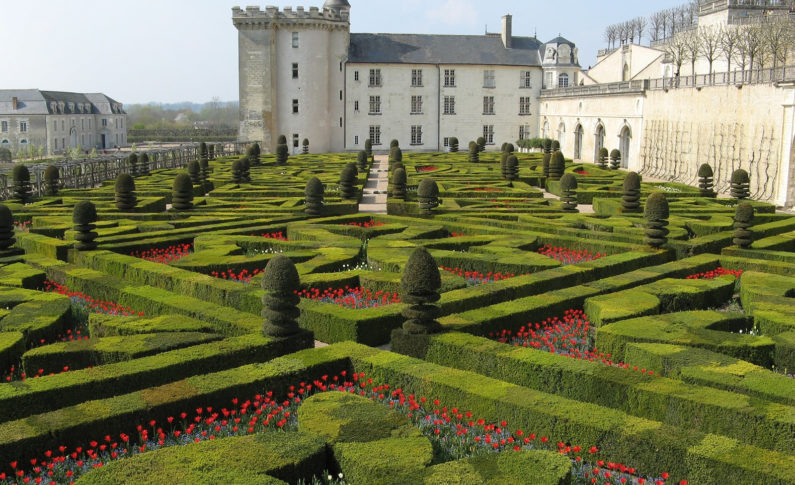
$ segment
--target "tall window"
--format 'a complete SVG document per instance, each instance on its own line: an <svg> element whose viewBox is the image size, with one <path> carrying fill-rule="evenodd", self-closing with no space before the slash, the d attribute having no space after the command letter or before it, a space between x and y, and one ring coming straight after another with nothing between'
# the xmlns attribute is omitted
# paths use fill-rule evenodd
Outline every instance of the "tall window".
<svg viewBox="0 0 795 485"><path fill-rule="evenodd" d="M455 97L453 96L445 96L444 99L444 114L449 115L454 115L455 113Z"/></svg>
<svg viewBox="0 0 795 485"><path fill-rule="evenodd" d="M449 147L449 142L450 138L448 137L444 137L443 140L443 146L445 147Z"/></svg>
<svg viewBox="0 0 795 485"><path fill-rule="evenodd" d="M359 110L359 101L357 100L358 101L354 101L354 111L358 112Z"/></svg>
<svg viewBox="0 0 795 485"><path fill-rule="evenodd" d="M7 121L3 121L1 122L0 123L0 131L3 132L8 132L8 123Z"/></svg>
<svg viewBox="0 0 795 485"><path fill-rule="evenodd" d="M483 128L483 136L486 141L486 144L493 145L494 143L494 126L492 125L484 125Z"/></svg>
<svg viewBox="0 0 795 485"><path fill-rule="evenodd" d="M369 114L381 114L381 103L380 96L369 96Z"/></svg>
<svg viewBox="0 0 795 485"><path fill-rule="evenodd" d="M299 75L299 72L298 63L292 63L292 78L294 79L298 79Z"/></svg>
<svg viewBox="0 0 795 485"><path fill-rule="evenodd" d="M563 88L568 87L569 83L569 78L568 74L564 73L559 75L558 82L558 87Z"/></svg>
<svg viewBox="0 0 795 485"><path fill-rule="evenodd" d="M545 73L545 78L544 89L552 89L553 87L554 73L550 72Z"/></svg>
<svg viewBox="0 0 795 485"><path fill-rule="evenodd" d="M416 96L412 96L411 99L411 114L421 114L422 112L422 96L418 95Z"/></svg>
<svg viewBox="0 0 795 485"><path fill-rule="evenodd" d="M299 112L299 100L297 99L293 99L292 102L292 111L294 114L298 114Z"/></svg>
<svg viewBox="0 0 795 485"><path fill-rule="evenodd" d="M294 48L298 48L299 46L299 33L297 32L292 32L292 47Z"/></svg>
<svg viewBox="0 0 795 485"><path fill-rule="evenodd" d="M422 145L422 126L418 125L412 125L411 128L411 145Z"/></svg>
<svg viewBox="0 0 795 485"><path fill-rule="evenodd" d="M354 71L354 81L359 81L359 71L357 70L358 71Z"/></svg>
<svg viewBox="0 0 795 485"><path fill-rule="evenodd" d="M19 127L19 131L22 133L28 132L27 131L27 127L28 129L27 122L28 121L20 121Z"/></svg>
<svg viewBox="0 0 795 485"><path fill-rule="evenodd" d="M455 87L455 70L453 69L445 69L444 72L444 86L447 87Z"/></svg>
<svg viewBox="0 0 795 485"><path fill-rule="evenodd" d="M103 127L107 127L107 120L108 119L104 118L102 120L102 125ZM63 120L62 122L62 131L63 129Z"/></svg>
<svg viewBox="0 0 795 485"><path fill-rule="evenodd" d="M520 97L520 101L519 112L520 115L529 115L530 113L530 108L531 98L529 97Z"/></svg>
<svg viewBox="0 0 795 485"><path fill-rule="evenodd" d="M81 118L81 130L84 130L85 128L85 119L83 118Z"/></svg>
<svg viewBox="0 0 795 485"><path fill-rule="evenodd" d="M369 69L369 86L382 86L381 73L380 69Z"/></svg>
<svg viewBox="0 0 795 485"><path fill-rule="evenodd" d="M483 70L483 88L492 88L496 87L495 72L494 70Z"/></svg>
<svg viewBox="0 0 795 485"><path fill-rule="evenodd" d="M520 88L531 88L531 71L521 71L520 76Z"/></svg>
<svg viewBox="0 0 795 485"><path fill-rule="evenodd" d="M483 115L495 115L494 108L494 96L483 96Z"/></svg>
<svg viewBox="0 0 795 485"><path fill-rule="evenodd" d="M411 86L417 87L423 85L422 80L422 69L412 69L412 73Z"/></svg>
<svg viewBox="0 0 795 485"><path fill-rule="evenodd" d="M293 146L294 148L298 148L299 146L299 134L293 134Z"/></svg>
<svg viewBox="0 0 795 485"><path fill-rule="evenodd" d="M530 126L528 125L523 125L519 127L519 139L522 140L531 138L530 131Z"/></svg>
<svg viewBox="0 0 795 485"><path fill-rule="evenodd" d="M381 141L380 138L381 134L380 125L370 125L369 130L369 137L372 145L381 145Z"/></svg>

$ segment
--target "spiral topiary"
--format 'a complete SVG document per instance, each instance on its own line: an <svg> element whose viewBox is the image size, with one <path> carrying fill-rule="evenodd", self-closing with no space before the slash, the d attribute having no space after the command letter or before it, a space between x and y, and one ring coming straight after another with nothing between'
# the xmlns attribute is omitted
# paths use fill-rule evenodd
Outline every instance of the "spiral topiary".
<svg viewBox="0 0 795 485"><path fill-rule="evenodd" d="M577 199L576 190L578 187L578 183L576 177L570 173L565 173L560 179L560 187L563 195L561 199L563 204L562 210L565 212L579 212L577 208Z"/></svg>
<svg viewBox="0 0 795 485"><path fill-rule="evenodd" d="M713 197L716 195L713 189L714 187L714 173L711 166L705 163L700 166L698 172L698 179L699 177L698 185L701 195L705 197Z"/></svg>
<svg viewBox="0 0 795 485"><path fill-rule="evenodd" d="M597 160L597 164L600 168L605 169L607 168L607 163L609 155L607 148L603 147L601 148L600 148Z"/></svg>
<svg viewBox="0 0 795 485"><path fill-rule="evenodd" d="M513 182L518 180L519 168L518 159L514 154L509 154L506 161L505 170L505 177L509 182L509 186L513 187Z"/></svg>
<svg viewBox="0 0 795 485"><path fill-rule="evenodd" d="M472 140L469 144L469 150L468 161L471 163L479 163L479 149L477 143Z"/></svg>
<svg viewBox="0 0 795 485"><path fill-rule="evenodd" d="M551 145L551 149L554 154L555 151L559 151L561 149L560 142L557 140L552 140Z"/></svg>
<svg viewBox="0 0 795 485"><path fill-rule="evenodd" d="M128 159L129 167L129 173L134 177L138 175L138 154L134 152L129 155Z"/></svg>
<svg viewBox="0 0 795 485"><path fill-rule="evenodd" d="M749 248L753 241L753 232L749 229L753 225L754 213L754 207L748 202L741 202L736 206L733 228L734 226L733 241L734 244L742 248Z"/></svg>
<svg viewBox="0 0 795 485"><path fill-rule="evenodd" d="M12 172L13 186L13 192L14 198L24 204L28 203L32 197L32 189L30 181L30 173L26 165L15 165Z"/></svg>
<svg viewBox="0 0 795 485"><path fill-rule="evenodd" d="M561 151L555 151L551 156L549 164L548 174L549 180L558 180L562 177L565 165L565 160L564 156Z"/></svg>
<svg viewBox="0 0 795 485"><path fill-rule="evenodd" d="M406 192L407 176L404 168L399 168L394 171L392 177L392 197L398 199L405 200L406 196Z"/></svg>
<svg viewBox="0 0 795 485"><path fill-rule="evenodd" d="M342 198L347 199L354 199L357 194L357 183L358 171L355 163L346 164L341 173L339 184Z"/></svg>
<svg viewBox="0 0 795 485"><path fill-rule="evenodd" d="M551 160L551 153L545 153L543 154L542 163L542 174L543 176L548 178L549 177L549 173Z"/></svg>
<svg viewBox="0 0 795 485"><path fill-rule="evenodd" d="M302 154L306 155L309 154L309 140L306 138L304 138L302 142Z"/></svg>
<svg viewBox="0 0 795 485"><path fill-rule="evenodd" d="M193 208L193 185L189 175L185 173L180 173L175 178L172 191L172 207L176 210L180 211L185 210L189 210Z"/></svg>
<svg viewBox="0 0 795 485"><path fill-rule="evenodd" d="M307 183L305 187L305 212L310 216L320 216L323 210L324 194L324 187L320 180L316 177L312 177Z"/></svg>
<svg viewBox="0 0 795 485"><path fill-rule="evenodd" d="M364 145L364 149L367 154L367 156L371 158L373 156L372 149L372 142L370 139L366 139Z"/></svg>
<svg viewBox="0 0 795 485"><path fill-rule="evenodd" d="M59 188L59 170L56 166L50 165L45 169L44 175L45 183L45 191L46 195L51 196L56 196L58 192Z"/></svg>
<svg viewBox="0 0 795 485"><path fill-rule="evenodd" d="M420 209L422 214L431 214L432 210L439 206L439 191L437 183L431 178L425 178L419 183L417 194Z"/></svg>
<svg viewBox="0 0 795 485"><path fill-rule="evenodd" d="M610 153L610 167L612 170L616 170L620 167L621 155L620 151L617 149L613 149Z"/></svg>
<svg viewBox="0 0 795 485"><path fill-rule="evenodd" d="M646 201L644 213L645 223L645 237L644 242L651 247L656 249L661 247L666 244L669 231L666 226L668 225L669 210L669 206L666 198L662 192L655 192L650 194Z"/></svg>
<svg viewBox="0 0 795 485"><path fill-rule="evenodd" d="M368 158L367 152L364 150L362 150L358 152L357 157L357 165L358 169L363 171L367 168Z"/></svg>
<svg viewBox="0 0 795 485"><path fill-rule="evenodd" d="M5 250L9 248L14 244L16 240L14 237L14 221L12 211L5 205L0 203L0 250Z"/></svg>
<svg viewBox="0 0 795 485"><path fill-rule="evenodd" d="M404 269L401 281L401 300L409 305L402 312L402 316L406 319L403 324L402 329L410 334L430 334L439 332L443 329L436 319L439 315L440 311L439 307L432 304L440 299L441 278L436 261L424 247L419 247L411 253Z"/></svg>
<svg viewBox="0 0 795 485"><path fill-rule="evenodd" d="M232 163L231 168L232 182L239 187L242 182L243 184L243 174L242 159L238 159Z"/></svg>
<svg viewBox="0 0 795 485"><path fill-rule="evenodd" d="M285 135L279 135L277 139L277 144L279 145L283 144L286 145L287 143L287 139Z"/></svg>
<svg viewBox="0 0 795 485"><path fill-rule="evenodd" d="M138 163L138 171L139 175L149 175L149 164L150 160L147 153L143 153L139 158Z"/></svg>
<svg viewBox="0 0 795 485"><path fill-rule="evenodd" d="M639 175L635 172L629 172L624 178L622 190L622 211L625 213L640 213L640 205L641 181Z"/></svg>
<svg viewBox="0 0 795 485"><path fill-rule="evenodd" d="M457 137L450 137L449 140L449 148L450 152L455 153L459 152L459 141Z"/></svg>
<svg viewBox="0 0 795 485"><path fill-rule="evenodd" d="M394 162L402 162L403 158L402 154L402 150L398 147L392 147L390 150L389 156L389 160L390 164Z"/></svg>
<svg viewBox="0 0 795 485"><path fill-rule="evenodd" d="M80 251L96 250L97 244L95 241L98 235L94 230L96 227L95 223L98 219L95 205L91 201L84 200L79 202L74 206L73 215L74 230L76 231L75 238L76 242L74 248Z"/></svg>
<svg viewBox="0 0 795 485"><path fill-rule="evenodd" d="M551 154L553 150L552 147L552 140L548 138L545 138L543 142L543 152L546 154Z"/></svg>
<svg viewBox="0 0 795 485"><path fill-rule="evenodd" d="M731 186L730 193L732 197L738 200L743 200L750 197L750 178L748 172L743 169L736 169L731 176Z"/></svg>
<svg viewBox="0 0 795 485"><path fill-rule="evenodd" d="M478 149L479 152L484 152L486 148L486 139L482 136L477 138L476 142Z"/></svg>
<svg viewBox="0 0 795 485"><path fill-rule="evenodd" d="M193 160L188 163L187 169L193 185L201 185L202 183L201 168L199 162L195 160Z"/></svg>
<svg viewBox="0 0 795 485"><path fill-rule="evenodd" d="M135 192L135 186L134 179L130 174L122 173L116 178L115 185L115 204L118 210L123 211L131 211L137 206L137 198Z"/></svg>
<svg viewBox="0 0 795 485"><path fill-rule="evenodd" d="M300 332L297 320L300 314L298 306L300 299L297 293L300 289L300 279L295 266L291 259L283 255L278 255L269 260L263 272L261 287L266 292L262 297L263 308L260 315L265 319L262 328L262 333L267 337L281 338L290 336Z"/></svg>
<svg viewBox="0 0 795 485"><path fill-rule="evenodd" d="M276 148L276 156L277 164L282 165L286 164L289 157L289 150L287 144L278 144Z"/></svg>

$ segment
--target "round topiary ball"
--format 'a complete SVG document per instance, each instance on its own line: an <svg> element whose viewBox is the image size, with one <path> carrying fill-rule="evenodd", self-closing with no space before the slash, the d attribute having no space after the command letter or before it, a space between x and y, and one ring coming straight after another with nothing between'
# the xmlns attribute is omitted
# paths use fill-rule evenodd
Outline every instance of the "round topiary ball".
<svg viewBox="0 0 795 485"><path fill-rule="evenodd" d="M551 144L551 148L553 152L555 151L559 151L561 148L560 142L557 140L553 140Z"/></svg>
<svg viewBox="0 0 795 485"><path fill-rule="evenodd" d="M610 153L610 168L614 170L616 170L620 167L621 155L620 151L617 149L613 149Z"/></svg>
<svg viewBox="0 0 795 485"><path fill-rule="evenodd" d="M393 147L390 149L389 160L391 162L402 162L403 158L402 154L402 150L399 147L395 146L397 147Z"/></svg>
<svg viewBox="0 0 795 485"><path fill-rule="evenodd" d="M477 146L479 152L484 152L486 148L486 139L483 137L478 137L476 141Z"/></svg>
<svg viewBox="0 0 795 485"><path fill-rule="evenodd" d="M420 210L425 214L430 214L432 210L439 206L439 201L438 199L439 191L437 183L431 178L425 178L420 183L418 187L417 194Z"/></svg>
<svg viewBox="0 0 795 485"><path fill-rule="evenodd" d="M73 209L73 224L83 225L92 224L98 220L98 217L95 205L91 201L83 200L76 204Z"/></svg>
<svg viewBox="0 0 795 485"><path fill-rule="evenodd" d="M18 164L14 166L12 173L13 189L14 198L24 204L29 202L32 197L32 188L30 182L30 173L27 166Z"/></svg>
<svg viewBox="0 0 795 485"><path fill-rule="evenodd" d="M479 161L479 148L476 142L470 142L469 145L469 152L468 161L471 163L478 163Z"/></svg>
<svg viewBox="0 0 795 485"><path fill-rule="evenodd" d="M451 153L457 153L459 150L459 141L457 137L450 137L449 142L449 148Z"/></svg>
<svg viewBox="0 0 795 485"><path fill-rule="evenodd" d="M640 212L640 204L641 182L639 175L635 172L630 172L624 177L623 186L622 201L621 203L623 212L628 213L635 213Z"/></svg>
<svg viewBox="0 0 795 485"><path fill-rule="evenodd" d="M134 179L130 174L122 173L117 178L115 184L115 204L118 210L123 211L129 211L134 209L137 204L137 198L135 192L135 186Z"/></svg>
<svg viewBox="0 0 795 485"><path fill-rule="evenodd" d="M94 230L96 227L95 223L98 219L95 205L89 201L84 200L79 202L74 206L73 213L73 220L75 233L75 249L82 251L87 251L96 249L97 245L95 241L98 235Z"/></svg>
<svg viewBox="0 0 795 485"><path fill-rule="evenodd" d="M390 142L390 152L392 148L399 147L399 143L397 139L392 139Z"/></svg>
<svg viewBox="0 0 795 485"><path fill-rule="evenodd" d="M435 320L439 314L439 307L431 304L440 299L441 277L439 272L438 265L434 259L424 247L418 247L411 254L405 266L401 280L401 298L403 302L412 305L405 308L402 313L403 317L407 319L403 324L403 329L407 332L413 334L427 334L440 332L442 328L439 322Z"/></svg>
<svg viewBox="0 0 795 485"><path fill-rule="evenodd" d="M730 192L732 197L739 200L750 198L750 177L747 171L743 169L736 169L731 176L731 187Z"/></svg>
<svg viewBox="0 0 795 485"><path fill-rule="evenodd" d="M698 176L699 180L698 184L701 195L707 197L714 197L715 193L713 189L714 185L714 175L712 167L708 164L705 163L700 166L698 172Z"/></svg>
<svg viewBox="0 0 795 485"><path fill-rule="evenodd" d="M14 221L12 211L4 204L0 204L0 250L5 250L11 247L15 243L14 232Z"/></svg>
<svg viewBox="0 0 795 485"><path fill-rule="evenodd" d="M300 279L295 266L291 259L283 255L277 255L269 261L264 270L261 285L267 293L262 297L263 309L260 315L265 319L262 329L264 335L270 337L281 338L293 335L300 331L297 320L300 314L298 307L301 298L296 294L300 289Z"/></svg>
<svg viewBox="0 0 795 485"><path fill-rule="evenodd" d="M286 145L287 143L287 139L285 135L279 135L277 139L277 145Z"/></svg>
<svg viewBox="0 0 795 485"><path fill-rule="evenodd" d="M515 148L513 144L511 143L506 143L505 150L505 151L509 153L513 153L515 150Z"/></svg>
<svg viewBox="0 0 795 485"><path fill-rule="evenodd" d="M603 147L601 148L600 148L597 160L597 165L601 168L607 168L607 164L609 155L607 148Z"/></svg>
<svg viewBox="0 0 795 485"><path fill-rule="evenodd" d="M570 173L565 173L560 179L560 187L563 195L562 198L563 206L562 210L565 212L578 212L576 190L578 187L577 177Z"/></svg>
<svg viewBox="0 0 795 485"><path fill-rule="evenodd" d="M193 185L189 175L185 173L180 173L175 178L172 191L172 207L176 210L180 211L185 210L189 210L193 208Z"/></svg>

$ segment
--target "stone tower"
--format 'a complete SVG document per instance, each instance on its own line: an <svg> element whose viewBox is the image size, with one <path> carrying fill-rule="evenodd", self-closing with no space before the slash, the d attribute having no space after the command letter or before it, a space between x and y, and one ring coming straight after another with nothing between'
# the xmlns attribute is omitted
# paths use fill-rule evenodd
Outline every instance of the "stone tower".
<svg viewBox="0 0 795 485"><path fill-rule="evenodd" d="M238 30L240 119L239 140L262 141L263 150L273 152L279 135L286 135L291 153L298 153L302 139L308 138L312 152L342 151L344 139L344 72L350 37L350 6L347 0L327 0L322 9L313 6L306 10L302 7L280 9L269 6L262 10L258 7L233 8L233 23Z"/></svg>

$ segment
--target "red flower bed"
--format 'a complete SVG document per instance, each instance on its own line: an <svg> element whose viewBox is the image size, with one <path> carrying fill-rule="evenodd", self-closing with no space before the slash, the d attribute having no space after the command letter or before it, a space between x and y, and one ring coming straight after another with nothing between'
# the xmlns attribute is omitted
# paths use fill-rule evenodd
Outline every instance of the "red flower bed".
<svg viewBox="0 0 795 485"><path fill-rule="evenodd" d="M419 166L415 168L418 173L425 173L434 171L438 170L438 167L434 166Z"/></svg>
<svg viewBox="0 0 795 485"><path fill-rule="evenodd" d="M25 232L29 232L32 224L32 220L26 220L24 221L15 222L14 225L14 230L17 231Z"/></svg>
<svg viewBox="0 0 795 485"><path fill-rule="evenodd" d="M485 274L475 271L466 271L460 268L453 268L441 266L440 269L465 278L470 285L476 284L491 283L493 282L512 278L516 276L514 273L489 272Z"/></svg>
<svg viewBox="0 0 795 485"><path fill-rule="evenodd" d="M371 290L359 287L352 288L346 285L344 288L336 289L329 288L322 290L314 288L298 291L295 293L300 297L309 299L323 303L332 303L347 308L354 309L369 308L383 306L401 302L398 293L393 293L381 291L372 292Z"/></svg>
<svg viewBox="0 0 795 485"><path fill-rule="evenodd" d="M582 262L595 260L605 256L607 254L595 253L585 250L573 250L563 247L555 247L548 244L538 249L538 253L559 261L565 265L581 263Z"/></svg>
<svg viewBox="0 0 795 485"><path fill-rule="evenodd" d="M469 235L463 233L451 232L450 235L452 237L465 237Z"/></svg>
<svg viewBox="0 0 795 485"><path fill-rule="evenodd" d="M361 222L350 222L344 223L341 225L349 226L353 226L366 228L383 226L384 224L383 222L377 221L370 219L369 221Z"/></svg>
<svg viewBox="0 0 795 485"><path fill-rule="evenodd" d="M277 240L284 241L289 241L289 239L284 235L282 231L277 232L267 233L263 233L257 234L253 233L249 236L254 237L260 237Z"/></svg>
<svg viewBox="0 0 795 485"><path fill-rule="evenodd" d="M575 170L574 173L581 175L590 175L590 173L584 170Z"/></svg>
<svg viewBox="0 0 795 485"><path fill-rule="evenodd" d="M82 307L90 313L101 313L110 315L127 316L137 315L143 316L145 312L135 312L129 307L125 307L114 302L95 299L81 292L73 291L58 283L48 280L44 282L44 290L57 293L68 296L72 302L73 306Z"/></svg>
<svg viewBox="0 0 795 485"><path fill-rule="evenodd" d="M144 251L135 251L129 254L132 256L140 258L157 263L166 264L176 261L192 253L193 243L187 243L183 244L175 245L162 249L152 249Z"/></svg>
<svg viewBox="0 0 795 485"><path fill-rule="evenodd" d="M478 192L503 192L503 190L501 189L489 187L477 187L472 189L473 191Z"/></svg>
<svg viewBox="0 0 795 485"><path fill-rule="evenodd" d="M251 272L249 272L246 268L237 273L230 269L230 270L218 272L214 271L211 272L211 276L222 279L226 279L247 284L249 283L252 278L264 270L256 269Z"/></svg>
<svg viewBox="0 0 795 485"><path fill-rule="evenodd" d="M738 280L741 276L744 270L730 270L719 267L714 270L701 273L691 274L684 279L713 279L721 276L728 275L733 275Z"/></svg>

